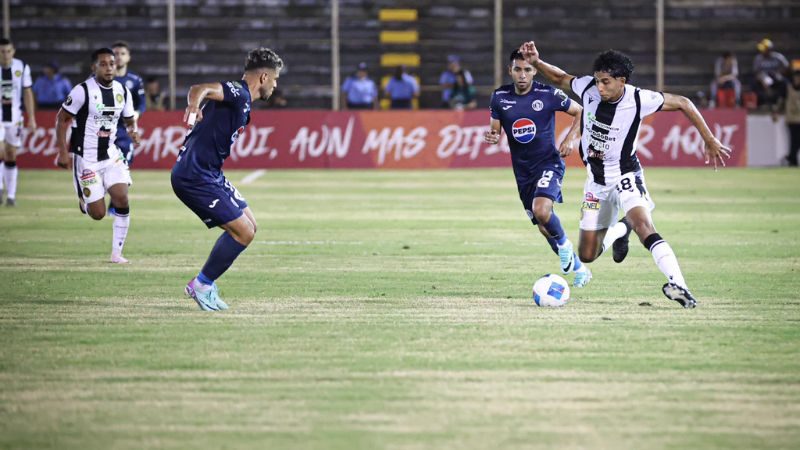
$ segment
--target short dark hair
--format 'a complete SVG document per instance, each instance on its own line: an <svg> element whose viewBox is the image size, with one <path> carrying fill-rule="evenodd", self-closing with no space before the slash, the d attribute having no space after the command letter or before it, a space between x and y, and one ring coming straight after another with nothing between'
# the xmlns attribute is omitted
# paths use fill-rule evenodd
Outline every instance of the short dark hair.
<svg viewBox="0 0 800 450"><path fill-rule="evenodd" d="M119 48L121 47L130 50L130 47L128 42L123 40L119 40L119 41L114 42L111 47L112 49L115 48Z"/></svg>
<svg viewBox="0 0 800 450"><path fill-rule="evenodd" d="M613 77L625 77L627 81L630 81L634 68L634 64L628 56L618 51L613 50L609 50L599 54L593 64L593 72L608 72Z"/></svg>
<svg viewBox="0 0 800 450"><path fill-rule="evenodd" d="M0 46L11 45L13 45L11 40L6 38L0 38Z"/></svg>
<svg viewBox="0 0 800 450"><path fill-rule="evenodd" d="M509 59L509 63L514 64L512 63L516 60L523 60L525 59L521 52L518 50L520 49L516 49L511 52Z"/></svg>
<svg viewBox="0 0 800 450"><path fill-rule="evenodd" d="M114 53L112 49L105 47L104 48L100 48L96 50L92 53L91 58L93 64L97 62L100 55L107 54L114 56Z"/></svg>
<svg viewBox="0 0 800 450"><path fill-rule="evenodd" d="M273 69L279 72L283 67L283 60L272 50L265 47L262 47L251 50L248 54L245 63L244 71L249 71L264 68Z"/></svg>

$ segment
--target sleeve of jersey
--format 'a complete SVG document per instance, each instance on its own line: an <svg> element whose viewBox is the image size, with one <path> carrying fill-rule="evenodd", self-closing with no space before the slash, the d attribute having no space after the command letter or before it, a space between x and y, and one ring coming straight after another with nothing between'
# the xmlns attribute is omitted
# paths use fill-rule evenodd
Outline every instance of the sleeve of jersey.
<svg viewBox="0 0 800 450"><path fill-rule="evenodd" d="M571 100L570 99L565 92L560 89L553 89L553 103L555 106L555 110L564 112L568 111L571 104Z"/></svg>
<svg viewBox="0 0 800 450"><path fill-rule="evenodd" d="M127 91L126 100L123 106L122 115L123 118L131 118L135 115L135 110L133 104L133 97L131 93L126 86L123 85L123 88Z"/></svg>
<svg viewBox="0 0 800 450"><path fill-rule="evenodd" d="M586 88L591 82L594 78L590 76L584 76L582 77L575 77L570 81L570 87L575 94L580 97Z"/></svg>
<svg viewBox="0 0 800 450"><path fill-rule="evenodd" d="M663 107L664 101L664 97L662 93L644 89L640 89L641 113L641 117L645 117L658 111Z"/></svg>
<svg viewBox="0 0 800 450"><path fill-rule="evenodd" d="M227 103L239 103L243 101L243 97L241 92L245 87L241 85L241 83L234 81L221 82L223 89L223 94L224 98L223 101Z"/></svg>
<svg viewBox="0 0 800 450"><path fill-rule="evenodd" d="M62 105L62 108L67 112L74 116L75 116L83 105L85 101L84 94L84 90L80 84L78 84L72 89L66 99Z"/></svg>
<svg viewBox="0 0 800 450"><path fill-rule="evenodd" d="M22 83L23 88L28 88L32 87L33 84L31 76L30 66L26 64L25 65L23 70L23 74Z"/></svg>
<svg viewBox="0 0 800 450"><path fill-rule="evenodd" d="M501 119L496 103L496 95L494 92L491 97L490 104L490 114L491 118L495 120L499 120Z"/></svg>
<svg viewBox="0 0 800 450"><path fill-rule="evenodd" d="M137 85L137 91L135 94L138 100L138 107L136 108L140 114L146 112L146 101L144 85L142 78L138 76Z"/></svg>

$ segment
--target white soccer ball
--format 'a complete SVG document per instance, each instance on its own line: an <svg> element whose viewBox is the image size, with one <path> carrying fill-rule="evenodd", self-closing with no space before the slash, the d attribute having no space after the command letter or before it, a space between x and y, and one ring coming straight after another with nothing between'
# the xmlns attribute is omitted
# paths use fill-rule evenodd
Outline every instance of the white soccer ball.
<svg viewBox="0 0 800 450"><path fill-rule="evenodd" d="M533 286L533 299L537 306L546 307L560 307L566 304L570 297L570 288L568 283L565 279L558 275L552 274L547 274L536 281Z"/></svg>

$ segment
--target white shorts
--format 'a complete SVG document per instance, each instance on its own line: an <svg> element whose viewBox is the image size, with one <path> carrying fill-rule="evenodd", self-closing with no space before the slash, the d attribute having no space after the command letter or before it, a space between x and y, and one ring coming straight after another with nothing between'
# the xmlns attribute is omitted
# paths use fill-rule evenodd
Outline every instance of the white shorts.
<svg viewBox="0 0 800 450"><path fill-rule="evenodd" d="M9 145L15 147L19 148L21 144L22 140L22 131L23 129L22 124L4 123L0 127L0 141L3 141Z"/></svg>
<svg viewBox="0 0 800 450"><path fill-rule="evenodd" d="M586 180L584 188L584 198L580 223L580 229L590 231L607 229L618 221L620 206L625 214L635 207L645 207L649 214L655 207L647 192L642 172L625 174L617 180L604 186L593 182L589 179Z"/></svg>
<svg viewBox="0 0 800 450"><path fill-rule="evenodd" d="M73 155L73 164L74 186L79 197L87 204L103 199L109 188L114 185L123 183L129 186L132 184L129 169L122 155L118 154L116 158L106 160L98 162L91 162L84 160L81 156Z"/></svg>

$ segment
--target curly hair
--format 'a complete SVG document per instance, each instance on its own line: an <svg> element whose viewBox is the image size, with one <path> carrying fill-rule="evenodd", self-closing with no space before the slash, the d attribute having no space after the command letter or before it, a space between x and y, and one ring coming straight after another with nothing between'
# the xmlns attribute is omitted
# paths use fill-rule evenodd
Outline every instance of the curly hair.
<svg viewBox="0 0 800 450"><path fill-rule="evenodd" d="M609 50L599 54L593 64L593 72L607 72L614 77L625 77L627 81L630 81L634 68L634 64L628 56L618 51L613 50Z"/></svg>
<svg viewBox="0 0 800 450"><path fill-rule="evenodd" d="M272 50L265 47L262 47L251 50L248 54L245 63L245 71L255 70L263 68L273 69L279 72L283 67L283 60Z"/></svg>

